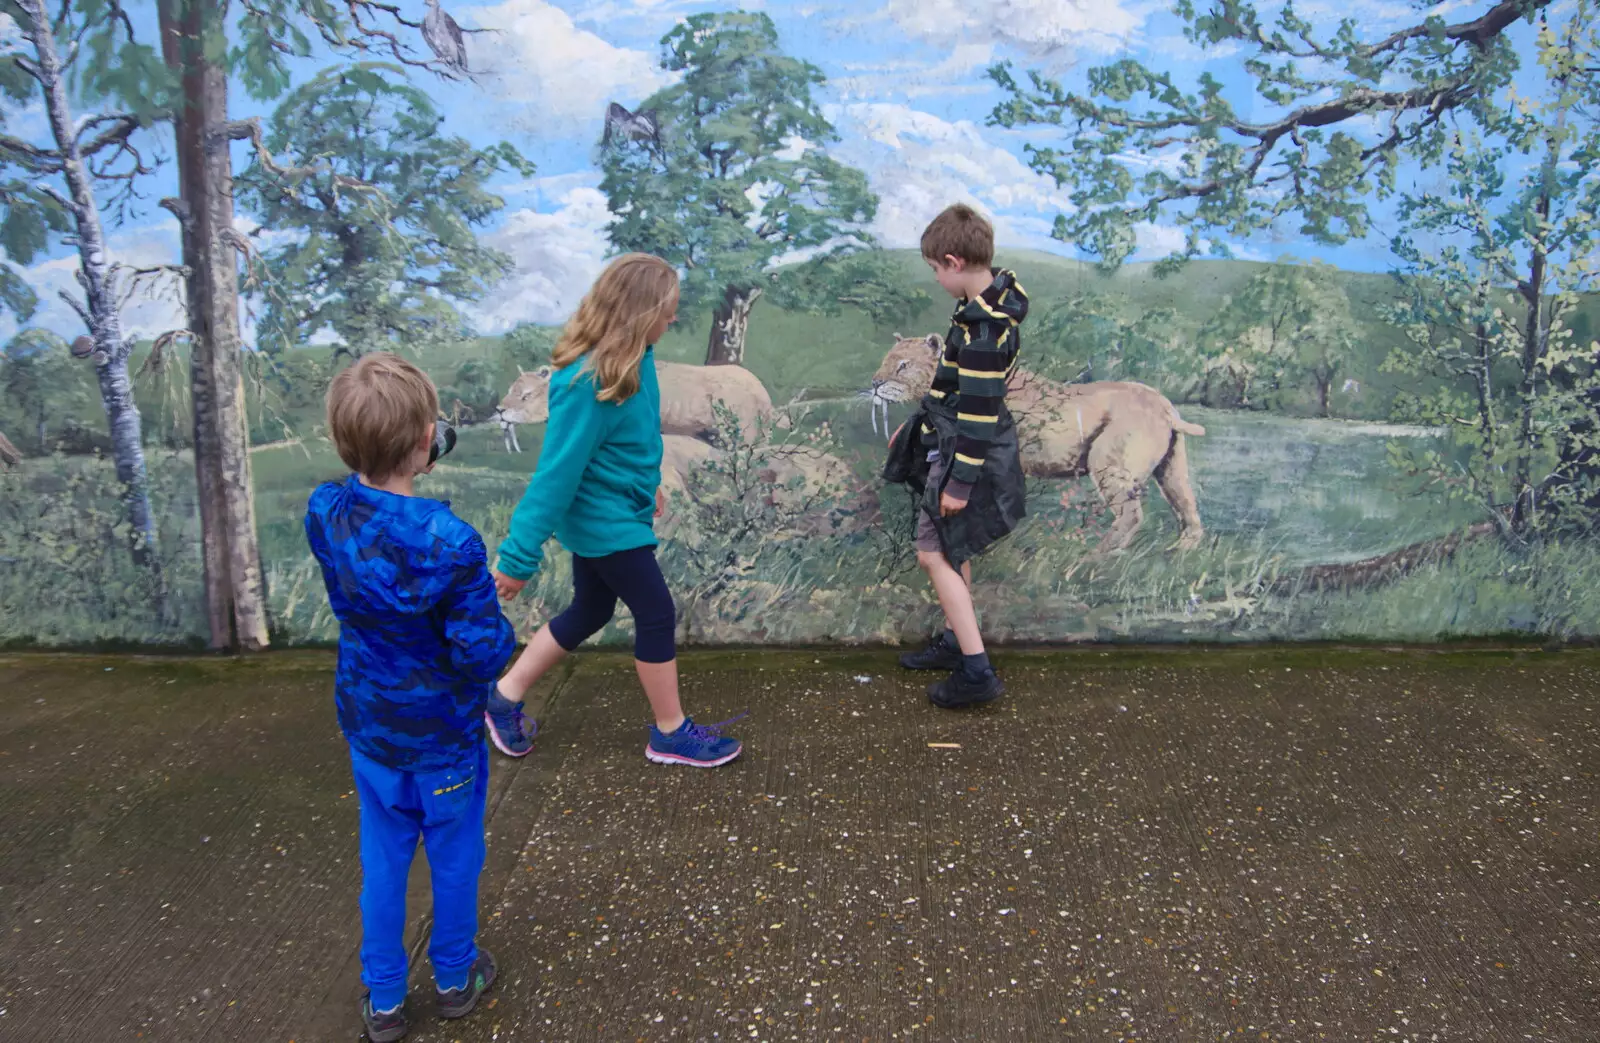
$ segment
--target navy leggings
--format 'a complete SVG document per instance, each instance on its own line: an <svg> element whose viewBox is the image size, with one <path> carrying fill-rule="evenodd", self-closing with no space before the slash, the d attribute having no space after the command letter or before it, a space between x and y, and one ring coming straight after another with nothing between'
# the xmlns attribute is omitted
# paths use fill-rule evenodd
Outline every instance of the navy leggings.
<svg viewBox="0 0 1600 1043"><path fill-rule="evenodd" d="M572 555L574 594L571 604L548 624L552 635L563 649L570 653L612 620L619 597L628 607L635 621L635 658L644 663L666 663L675 659L675 606L651 546L594 558Z"/></svg>

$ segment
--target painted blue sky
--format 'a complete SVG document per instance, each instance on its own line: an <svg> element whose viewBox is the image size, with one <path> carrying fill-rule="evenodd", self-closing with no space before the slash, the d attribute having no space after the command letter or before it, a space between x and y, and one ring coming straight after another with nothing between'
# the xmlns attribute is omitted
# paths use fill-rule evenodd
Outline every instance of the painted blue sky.
<svg viewBox="0 0 1600 1043"><path fill-rule="evenodd" d="M605 106L614 100L633 107L669 80L659 67L659 40L682 16L707 10L762 8L774 19L786 51L820 66L829 80L818 98L841 136L833 154L867 171L882 201L874 231L888 247L914 246L925 222L952 201L969 200L994 217L1002 243L1072 255L1071 248L1048 238L1052 219L1067 203L1064 193L1026 167L1024 145L1040 134L987 127L984 121L999 97L984 70L997 59L1049 70L1075 86L1089 67L1126 53L1171 70L1187 85L1206 70L1229 85L1235 102L1251 97L1233 53L1202 52L1182 37L1180 24L1161 0L879 0L772 0L768 3L718 4L695 0L520 0L475 6L443 1L463 26L497 30L469 38L478 84L449 84L420 73L446 115L445 129L481 144L507 139L538 164L538 177L500 184L508 208L486 238L516 258L518 272L470 313L483 332L500 332L522 321L559 322L566 317L607 255L605 202L592 161ZM170 167L144 187L147 205L111 237L118 259L130 263L170 262L178 256L176 224L154 202L176 191ZM1289 232L1234 246L1242 257L1318 256L1346 268L1380 271L1390 264L1385 234L1336 250L1308 250ZM1296 5L1301 14L1318 20L1352 15L1374 30L1417 19L1417 7L1403 0L1321 0ZM30 273L47 301L34 321L72 335L82 330L55 290L72 286L73 257L62 248ZM176 287L130 301L127 316L131 330L144 336L181 325ZM1182 239L1175 229L1153 225L1142 232L1143 257L1159 257ZM269 115L272 107L235 90L234 116ZM9 120L13 133L42 133L43 118L36 109ZM1430 9L1446 16L1481 5L1452 0ZM337 60L321 54L302 65L307 74ZM420 18L421 0L402 0Z"/></svg>

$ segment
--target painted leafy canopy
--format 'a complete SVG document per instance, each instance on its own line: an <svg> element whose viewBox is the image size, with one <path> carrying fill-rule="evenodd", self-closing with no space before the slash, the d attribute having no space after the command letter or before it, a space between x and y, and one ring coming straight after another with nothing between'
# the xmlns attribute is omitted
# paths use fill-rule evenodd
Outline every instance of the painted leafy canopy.
<svg viewBox="0 0 1600 1043"><path fill-rule="evenodd" d="M260 159L238 178L241 199L272 232L300 231L293 240L266 253L260 279L268 302L260 336L267 350L302 344L324 328L357 351L385 347L401 339L411 345L466 336L469 327L454 302L478 300L513 268L510 256L480 243L475 229L503 209L503 200L488 189L488 180L505 169L531 175L533 168L508 143L482 149L440 131L443 118L424 91L405 81L403 70L391 64L365 63L329 69L290 93L274 114L265 145L291 173L265 169Z"/></svg>
<svg viewBox="0 0 1600 1043"><path fill-rule="evenodd" d="M1177 262L1206 253L1228 256L1222 237L1242 240L1286 218L1298 221L1298 234L1328 245L1364 237L1371 229L1369 204L1394 192L1396 174L1403 157L1437 163L1449 143L1449 114L1476 111L1509 82L1519 63L1505 31L1548 4L1548 0L1506 0L1484 6L1475 18L1454 23L1434 14L1398 31L1374 37L1353 17L1323 31L1285 4L1269 19L1249 0L1216 0L1203 6L1181 0L1174 9L1187 22L1186 36L1199 46L1233 45L1244 52L1243 67L1254 88L1242 99L1207 72L1188 88L1170 73L1128 58L1089 71L1087 92L1078 93L1036 70L1021 75L1007 62L991 68L991 77L1010 96L993 110L991 122L1005 127L1058 127L1061 141L1030 147L1031 165L1069 189L1075 210L1057 217L1054 234L1116 268L1134 252L1141 224L1170 220L1185 232L1184 246L1169 260ZM1249 118L1244 111L1272 112L1262 120Z"/></svg>
<svg viewBox="0 0 1600 1043"><path fill-rule="evenodd" d="M654 94L640 108L655 111L661 126L661 144L641 140L604 151L602 189L616 218L610 234L617 248L657 253L685 270L684 302L693 307L718 297L728 288L764 288L788 306L819 306L838 301L848 276L830 277L788 269L779 277L773 265L789 259L834 258L872 244L865 227L876 214L877 202L864 173L829 156L822 147L839 137L811 94L824 80L817 67L781 53L775 25L762 13L692 15L663 39L663 68L682 75L679 82Z"/></svg>

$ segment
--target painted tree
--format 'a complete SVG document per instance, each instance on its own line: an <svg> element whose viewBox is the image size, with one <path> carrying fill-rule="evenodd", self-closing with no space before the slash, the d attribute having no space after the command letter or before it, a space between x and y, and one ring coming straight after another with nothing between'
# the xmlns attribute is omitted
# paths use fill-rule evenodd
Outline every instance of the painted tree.
<svg viewBox="0 0 1600 1043"><path fill-rule="evenodd" d="M1505 89L1519 64L1507 30L1549 4L1549 0L1482 2L1471 19L1452 23L1434 15L1391 33L1374 33L1354 16L1320 28L1285 4L1269 20L1251 0L1213 0L1202 9L1191 0L1180 0L1174 10L1186 23L1185 36L1203 47L1229 46L1240 51L1250 90L1234 93L1207 73L1190 89L1165 72L1128 58L1089 71L1087 93L1070 92L1058 80L1033 70L1020 78L1009 63L991 68L992 79L1010 96L991 113L991 123L1007 127L1057 128L1060 141L1028 149L1032 166L1068 190L1076 210L1057 218L1054 234L1115 268L1133 252L1141 224L1168 221L1186 231L1185 244L1169 264L1208 252L1228 256L1224 237L1241 240L1287 220L1312 241L1335 245L1369 234L1369 204L1393 193L1402 160L1439 161L1447 146L1451 116L1475 116L1494 94Z"/></svg>
<svg viewBox="0 0 1600 1043"><path fill-rule="evenodd" d="M288 177L257 160L239 179L239 200L267 229L301 234L265 255L260 264L267 300L258 340L272 352L307 343L318 332L332 332L350 353L420 347L469 336L471 328L456 304L478 300L515 267L510 256L481 244L475 230L503 209L505 201L488 190L487 181L505 170L531 177L534 167L507 143L482 150L444 132L443 119L426 92L405 81L403 69L390 63L362 63L331 68L291 92L274 113L265 140L267 152L298 172Z"/></svg>
<svg viewBox="0 0 1600 1043"><path fill-rule="evenodd" d="M99 406L98 381L86 371L83 360L73 357L67 344L55 332L29 327L19 332L5 347L0 368L0 414L35 455L49 455L65 442L82 444L84 432L75 425L84 424Z"/></svg>
<svg viewBox="0 0 1600 1043"><path fill-rule="evenodd" d="M1130 309L1125 300L1106 294L1085 292L1043 306L1026 337L1030 365L1042 375L1072 383L1111 380L1134 380L1153 384L1172 394L1174 387L1191 377L1192 357L1177 341L1177 315L1171 308Z"/></svg>
<svg viewBox="0 0 1600 1043"><path fill-rule="evenodd" d="M766 294L788 307L829 307L850 291L843 269L817 268L872 244L864 226L875 216L877 203L864 174L831 158L820 146L838 139L811 92L825 81L819 69L782 53L772 20L762 12L692 14L663 38L662 68L679 76L677 83L652 95L641 108L656 113L660 135L602 145L602 187L612 214L611 243L620 250L653 252L684 271L683 296L688 309L715 301L706 364L742 363L751 308ZM810 265L783 265L790 259L806 259Z"/></svg>
<svg viewBox="0 0 1600 1043"><path fill-rule="evenodd" d="M1088 92L1071 92L1049 76L997 66L990 73L1009 96L990 116L996 125L1058 127L1062 140L1030 151L1033 165L1070 190L1077 211L1057 219L1055 233L1115 267L1131 253L1141 223L1167 220L1186 229L1186 245L1162 269L1206 251L1227 256L1221 237L1243 238L1288 218L1313 241L1336 244L1366 235L1371 229L1369 205L1396 192L1398 169L1407 158L1431 168L1446 163L1456 129L1497 134L1506 128L1503 113L1521 103L1507 93L1521 64L1509 30L1542 18L1550 0L1484 0L1460 22L1432 16L1389 33L1374 32L1353 17L1321 30L1286 6L1270 21L1246 0L1217 0L1202 13L1188 0L1175 9L1188 22L1187 36L1201 46L1228 45L1243 51L1243 68L1253 82L1247 96L1237 96L1208 75L1193 90L1138 62L1124 61L1090 71ZM1552 386L1570 391L1553 473L1534 482L1535 452L1529 450L1529 484L1521 495L1524 528L1538 489L1561 495L1543 500L1579 508L1591 525L1600 513L1600 396L1576 393L1591 382L1600 354L1586 345L1550 355ZM1528 315L1544 309L1549 259L1529 256L1515 283ZM1547 26L1537 46L1543 77L1566 64L1568 89L1587 95L1590 68L1565 62ZM1578 50L1587 54L1591 8L1585 3L1556 13L1559 24L1576 20ZM1546 324L1523 322L1530 351ZM1585 123L1593 120L1592 102L1583 101ZM1242 117L1240 112L1267 111L1261 120Z"/></svg>
<svg viewBox="0 0 1600 1043"><path fill-rule="evenodd" d="M1230 351L1248 359L1254 379L1267 378L1266 395L1278 400L1294 386L1309 383L1320 416L1330 416L1332 387L1352 361L1359 331L1350 303L1336 271L1324 264L1299 264L1287 262L1268 266L1227 298L1201 329L1199 339L1203 359L1214 360Z"/></svg>
<svg viewBox="0 0 1600 1043"><path fill-rule="evenodd" d="M877 253L845 252L839 255L820 258L808 264L796 265L773 284L774 300L784 306L829 315L839 315L846 306L863 312L880 328L904 326L919 317L932 301L929 294L908 282L900 270Z"/></svg>
<svg viewBox="0 0 1600 1043"><path fill-rule="evenodd" d="M138 178L153 172L135 145L134 136L148 125L148 116L136 111L103 110L81 113L73 106L72 77L91 82L103 73L88 71L101 56L114 53L129 63L120 73L129 84L145 81L151 55L134 38L126 18L115 5L96 0L47 6L40 0L9 0L0 8L19 29L0 61L0 87L13 102L42 102L50 139L42 144L7 136L0 144L0 155L16 177L1 235L11 263L25 263L56 233L76 247L78 262L75 274L83 297L62 293L89 332L81 355L92 359L107 420L113 458L126 509L134 559L158 577L157 592L161 591L141 425L127 364L134 343L123 330L121 310L144 278L160 276L159 269L137 270L116 263L108 246L102 212L108 204L114 209L127 201ZM8 265L0 284L0 295L23 321L32 310L28 294L17 286L18 273ZM65 359L66 346L36 344L36 351L55 347Z"/></svg>
<svg viewBox="0 0 1600 1043"><path fill-rule="evenodd" d="M1460 453L1403 453L1406 468L1480 504L1513 535L1524 539L1545 525L1575 519L1588 525L1600 503L1597 356L1600 346L1578 340L1574 327L1579 306L1600 288L1600 182L1593 169L1599 157L1600 43L1590 4L1581 1L1541 26L1536 40L1539 79L1510 93L1475 128L1462 131L1452 144L1440 190L1406 195L1401 208L1409 230L1395 241L1405 296L1392 315L1411 342L1386 362L1392 370L1447 378L1437 395L1411 403L1418 418L1447 427Z"/></svg>
<svg viewBox="0 0 1600 1043"><path fill-rule="evenodd" d="M239 309L241 257L250 256L251 246L235 231L233 142L251 142L262 169L291 179L301 172L282 167L270 158L259 121L229 118L229 85L234 77L258 100L279 97L290 87L289 60L311 55L314 41L340 54L377 53L403 66L444 71L436 59L420 57L412 41L420 39L424 21L406 17L397 6L377 0L242 0L235 8L226 0L157 0L162 55L175 96L163 115L174 123L180 196L162 202L178 218L182 231L192 345L190 387L210 640L214 647L264 648L268 643L267 615L251 484Z"/></svg>

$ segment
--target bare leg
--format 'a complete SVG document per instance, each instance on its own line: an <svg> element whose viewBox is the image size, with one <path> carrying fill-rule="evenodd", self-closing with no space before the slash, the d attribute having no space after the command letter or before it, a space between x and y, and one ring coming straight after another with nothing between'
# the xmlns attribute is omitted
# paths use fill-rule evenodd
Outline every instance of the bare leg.
<svg viewBox="0 0 1600 1043"><path fill-rule="evenodd" d="M683 724L684 718L680 703L677 665L675 660L662 663L652 663L636 660L636 669L655 718L658 730L665 735L674 732Z"/></svg>
<svg viewBox="0 0 1600 1043"><path fill-rule="evenodd" d="M985 651L978 627L969 584L970 568L959 573L940 552L918 551L919 562L928 573L945 614L948 626L955 634L963 655L978 655Z"/></svg>
<svg viewBox="0 0 1600 1043"><path fill-rule="evenodd" d="M526 694L545 673L565 657L568 653L556 642L547 625L539 630L509 671L498 683L498 689L502 697L512 702L522 702Z"/></svg>
<svg viewBox="0 0 1600 1043"><path fill-rule="evenodd" d="M972 584L972 565L970 560L963 563L960 570L960 574L969 592ZM945 625L946 629L954 631L947 614ZM974 610L974 619L975 617L975 608ZM941 605L943 604L941 599Z"/></svg>

